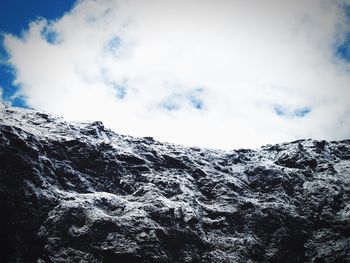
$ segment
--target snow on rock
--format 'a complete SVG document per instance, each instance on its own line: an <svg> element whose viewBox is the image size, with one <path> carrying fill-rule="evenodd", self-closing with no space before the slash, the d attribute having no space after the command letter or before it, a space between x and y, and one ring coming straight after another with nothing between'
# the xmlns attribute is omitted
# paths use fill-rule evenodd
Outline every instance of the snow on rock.
<svg viewBox="0 0 350 263"><path fill-rule="evenodd" d="M1 249L0 262L223 262L314 262L350 262L350 140L329 142L323 141L303 140L276 145L269 145L257 150L244 149L227 152L216 150L183 147L178 145L159 143L150 137L134 138L117 134L105 128L101 122L87 123L69 123L58 117L34 111L8 107L2 104L0 108L0 239Z"/></svg>

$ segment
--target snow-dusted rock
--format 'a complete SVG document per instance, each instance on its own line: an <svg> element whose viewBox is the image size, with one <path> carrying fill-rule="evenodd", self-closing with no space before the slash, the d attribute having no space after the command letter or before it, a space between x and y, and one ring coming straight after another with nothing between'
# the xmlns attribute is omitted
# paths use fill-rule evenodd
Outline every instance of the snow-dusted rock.
<svg viewBox="0 0 350 263"><path fill-rule="evenodd" d="M104 127L102 123L69 123L58 117L34 111L0 106L0 228L1 262L199 262L318 262L350 262L350 141L333 142L305 140L282 144L265 146L257 150L236 150L228 152L208 149L190 148L158 142L149 137L137 138L119 135Z"/></svg>

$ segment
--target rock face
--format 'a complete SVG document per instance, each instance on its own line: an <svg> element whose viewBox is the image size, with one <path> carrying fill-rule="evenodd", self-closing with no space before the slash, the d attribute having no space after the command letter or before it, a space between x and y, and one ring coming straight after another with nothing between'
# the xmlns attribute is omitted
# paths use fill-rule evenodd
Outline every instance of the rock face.
<svg viewBox="0 0 350 263"><path fill-rule="evenodd" d="M204 262L318 262L350 262L350 140L334 142L305 140L264 147L257 150L236 150L228 152L207 149L191 148L157 142L148 137L138 139L119 135L105 128L100 122L88 123L67 123L60 118L29 110L10 108L0 105L0 228L1 262Z"/></svg>

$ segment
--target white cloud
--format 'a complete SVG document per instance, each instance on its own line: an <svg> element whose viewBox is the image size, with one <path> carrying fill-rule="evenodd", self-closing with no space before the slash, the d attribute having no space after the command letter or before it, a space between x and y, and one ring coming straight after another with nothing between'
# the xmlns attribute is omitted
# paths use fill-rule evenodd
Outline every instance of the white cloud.
<svg viewBox="0 0 350 263"><path fill-rule="evenodd" d="M350 76L349 65L334 56L334 47L350 29L341 5L348 1L329 1L317 0L307 1L251 0L247 1L229 0L151 0L147 1L127 0L81 0L72 10L56 21L37 20L32 22L27 32L20 38L9 35L5 37L5 45L11 56L10 62L17 71L16 83L21 85L20 95L25 95L28 104L35 108L55 113L74 120L99 119L118 132L138 136L153 136L157 139L189 145L195 145L227 149L239 147L254 147L264 144L303 138L339 139L350 137ZM199 88L203 90L195 98L204 104L198 109L190 96ZM305 108L312 110L303 117L296 117L292 113ZM288 114L282 116L276 113L276 107L282 105ZM163 107L167 102L176 107Z"/></svg>

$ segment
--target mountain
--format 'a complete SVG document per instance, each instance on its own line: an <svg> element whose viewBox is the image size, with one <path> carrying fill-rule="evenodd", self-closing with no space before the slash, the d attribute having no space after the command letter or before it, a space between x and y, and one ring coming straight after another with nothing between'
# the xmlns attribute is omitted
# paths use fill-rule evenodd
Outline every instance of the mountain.
<svg viewBox="0 0 350 263"><path fill-rule="evenodd" d="M256 150L245 149L226 151L186 147L154 141L151 137L135 138L118 134L104 127L101 122L85 123L69 123L58 117L31 110L8 107L0 104L0 262L7 262L165 262L237 262L241 263L270 262L311 262L315 263L350 262L350 140L328 142L324 141L304 140L274 145L268 145Z"/></svg>

